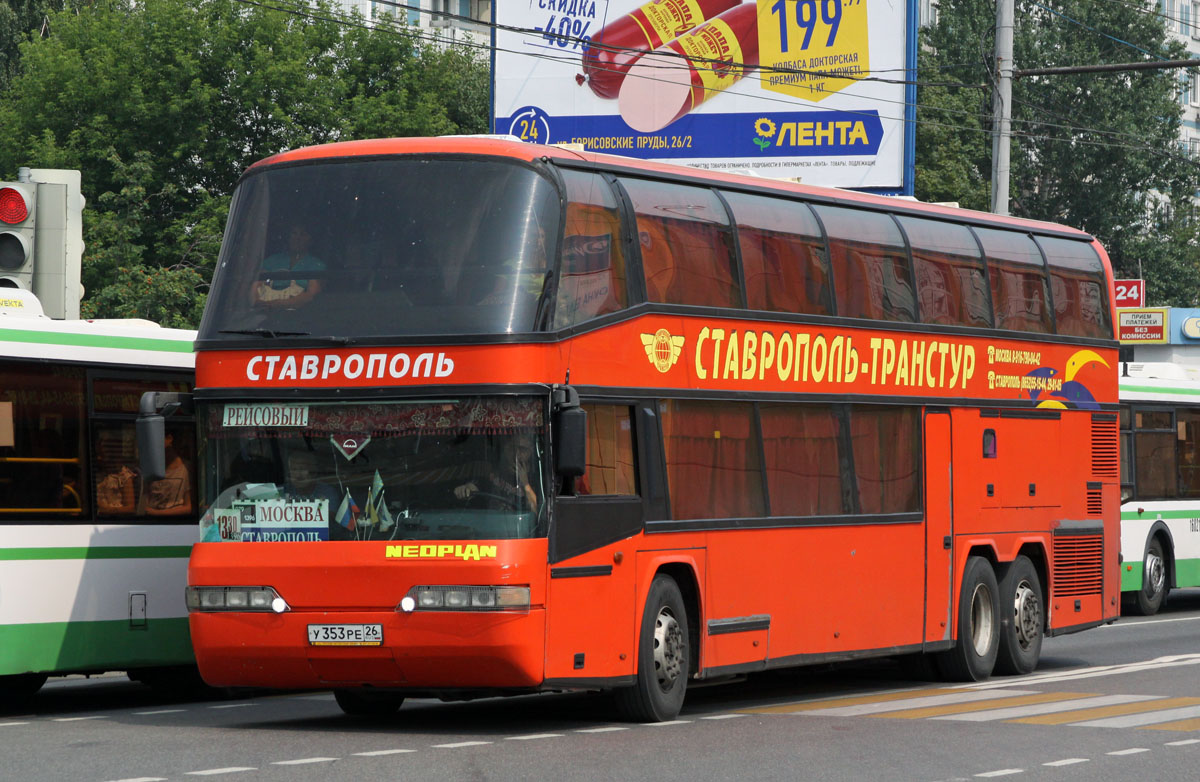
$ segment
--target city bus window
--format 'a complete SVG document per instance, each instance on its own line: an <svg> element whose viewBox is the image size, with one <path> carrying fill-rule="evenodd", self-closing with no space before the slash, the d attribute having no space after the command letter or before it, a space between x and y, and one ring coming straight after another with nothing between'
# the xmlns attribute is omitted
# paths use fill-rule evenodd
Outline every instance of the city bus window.
<svg viewBox="0 0 1200 782"><path fill-rule="evenodd" d="M730 230L723 205L710 190L634 179L621 179L635 209L648 300L655 302L723 307L741 307L741 292L735 271Z"/></svg>
<svg viewBox="0 0 1200 782"><path fill-rule="evenodd" d="M1050 273L1058 334L1113 339L1113 332L1109 306L1108 288L1102 263L1094 248L1087 242L1042 237L1038 239L1046 255Z"/></svg>
<svg viewBox="0 0 1200 782"><path fill-rule="evenodd" d="M1135 483L1138 499L1160 499L1173 498L1178 495L1178 480L1176 444L1177 434L1173 421L1173 413L1169 410L1135 410Z"/></svg>
<svg viewBox="0 0 1200 782"><path fill-rule="evenodd" d="M835 207L813 206L828 235L839 316L887 321L914 322L916 318L908 255L903 238L894 220L887 214Z"/></svg>
<svg viewBox="0 0 1200 782"><path fill-rule="evenodd" d="M736 220L745 276L748 305L750 309L807 314L831 314L829 260L820 229L809 208L803 203L730 192L724 194Z"/></svg>
<svg viewBox="0 0 1200 782"><path fill-rule="evenodd" d="M553 322L553 328L562 328L602 315L623 309L627 304L625 263L622 248L619 213L615 197L607 182L599 175L564 170L562 174L566 187L568 200Z"/></svg>
<svg viewBox="0 0 1200 782"><path fill-rule="evenodd" d="M754 424L752 406L748 403L687 401L671 400L660 405L672 517L676 519L733 518L759 517L764 515L760 453L757 428Z"/></svg>
<svg viewBox="0 0 1200 782"><path fill-rule="evenodd" d="M1028 235L1011 231L982 228L972 228L982 245L987 261L996 327L1001 329L1042 333L1053 333L1049 302L1049 290L1042 256L1037 246Z"/></svg>
<svg viewBox="0 0 1200 782"><path fill-rule="evenodd" d="M839 452L840 420L827 405L761 404L760 412L766 475L772 516L811 516L840 514L848 511L843 506L843 477Z"/></svg>
<svg viewBox="0 0 1200 782"><path fill-rule="evenodd" d="M1179 496L1189 498L1200 497L1200 411L1180 409L1176 413L1177 425L1177 452Z"/></svg>
<svg viewBox="0 0 1200 782"><path fill-rule="evenodd" d="M94 431L94 447L93 464L95 480L97 515L102 517L123 516L128 517L134 515L141 490L134 421L96 423Z"/></svg>
<svg viewBox="0 0 1200 782"><path fill-rule="evenodd" d="M920 511L920 447L917 409L867 406L853 406L850 415L850 427L855 469L859 495L859 511L867 514Z"/></svg>
<svg viewBox="0 0 1200 782"><path fill-rule="evenodd" d="M634 459L630 409L626 406L595 404L584 404L588 417L588 447L587 466L585 474L575 481L575 493L581 495L637 495L637 489Z"/></svg>
<svg viewBox="0 0 1200 782"><path fill-rule="evenodd" d="M0 450L0 517L45 520L82 517L89 513L91 492L87 479L86 436L85 378L83 369L68 366L34 365L0 362L0 374L5 381L0 390L0 403L5 403L5 418L11 417L11 436L6 435Z"/></svg>
<svg viewBox="0 0 1200 782"><path fill-rule="evenodd" d="M923 323L988 327L992 325L990 295L978 244L969 230L963 225L903 216L897 217L908 237L912 252L919 305L918 309Z"/></svg>

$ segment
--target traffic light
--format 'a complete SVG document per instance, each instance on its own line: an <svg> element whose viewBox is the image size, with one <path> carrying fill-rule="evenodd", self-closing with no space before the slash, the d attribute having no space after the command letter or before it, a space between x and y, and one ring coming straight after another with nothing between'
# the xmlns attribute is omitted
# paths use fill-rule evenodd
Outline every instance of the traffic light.
<svg viewBox="0 0 1200 782"><path fill-rule="evenodd" d="M37 296L45 313L54 318L78 319L82 290L80 279L83 247L82 234L82 211L85 201L80 192L80 171L36 169L22 167L18 173L18 181L0 183L0 287L19 288L31 291Z"/></svg>
<svg viewBox="0 0 1200 782"><path fill-rule="evenodd" d="M0 183L0 285L32 289L35 241L36 184L31 182Z"/></svg>

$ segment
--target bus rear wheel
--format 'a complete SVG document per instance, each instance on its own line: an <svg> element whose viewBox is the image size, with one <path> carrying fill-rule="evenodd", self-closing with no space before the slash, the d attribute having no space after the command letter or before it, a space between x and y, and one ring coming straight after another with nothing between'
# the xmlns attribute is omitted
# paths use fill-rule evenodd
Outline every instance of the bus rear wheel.
<svg viewBox="0 0 1200 782"><path fill-rule="evenodd" d="M1143 567L1143 586L1135 595L1135 602L1138 613L1147 616L1157 613L1160 609L1170 588L1167 582L1167 565L1161 540L1157 536L1150 541L1147 549Z"/></svg>
<svg viewBox="0 0 1200 782"><path fill-rule="evenodd" d="M639 638L638 669L634 685L616 690L615 701L621 716L631 721L646 722L662 722L675 719L682 708L690 669L690 639L685 605L679 587L671 577L659 574L653 581L648 595Z"/></svg>
<svg viewBox="0 0 1200 782"><path fill-rule="evenodd" d="M1001 613L1000 640L995 670L1003 674L1028 674L1037 667L1043 640L1044 625L1043 595L1039 577L1031 561L1023 555L1017 557L1009 567L999 585Z"/></svg>
<svg viewBox="0 0 1200 782"><path fill-rule="evenodd" d="M404 697L398 694L368 690L352 689L337 689L333 692L338 705L344 713L351 716L372 717L386 717L395 714L403 704Z"/></svg>
<svg viewBox="0 0 1200 782"><path fill-rule="evenodd" d="M950 681L982 681L991 675L997 659L1000 633L998 587L994 572L989 562L981 557L973 556L968 559L963 573L958 612L958 640L954 648L939 655L938 666L944 678Z"/></svg>

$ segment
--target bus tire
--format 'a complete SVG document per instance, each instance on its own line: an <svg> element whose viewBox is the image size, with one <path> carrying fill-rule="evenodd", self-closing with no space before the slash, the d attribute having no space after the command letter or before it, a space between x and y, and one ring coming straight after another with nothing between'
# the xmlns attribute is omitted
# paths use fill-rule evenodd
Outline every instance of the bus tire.
<svg viewBox="0 0 1200 782"><path fill-rule="evenodd" d="M1000 674L1028 674L1037 668L1044 635L1044 609L1043 592L1038 575L1031 561L1021 554L1012 562L999 584L1000 618L1000 637L995 669Z"/></svg>
<svg viewBox="0 0 1200 782"><path fill-rule="evenodd" d="M651 584L641 625L638 652L638 669L635 682L632 686L618 689L615 693L616 706L622 717L630 721L647 722L663 722L675 719L682 708L690 669L690 638L685 605L679 587L670 576L659 574Z"/></svg>
<svg viewBox="0 0 1200 782"><path fill-rule="evenodd" d="M1170 589L1167 579L1167 564L1161 538L1153 537L1147 547L1143 568L1142 588L1135 594L1135 602L1137 613L1146 616L1153 615L1159 611Z"/></svg>
<svg viewBox="0 0 1200 782"><path fill-rule="evenodd" d="M402 706L405 697L394 693L357 689L334 689L334 696L337 704L346 715L360 717L386 717L394 715Z"/></svg>
<svg viewBox="0 0 1200 782"><path fill-rule="evenodd" d="M988 561L981 557L973 556L968 559L963 573L958 612L958 638L955 647L939 655L938 665L943 677L949 681L982 681L991 675L998 653L1000 630L999 590L993 569Z"/></svg>

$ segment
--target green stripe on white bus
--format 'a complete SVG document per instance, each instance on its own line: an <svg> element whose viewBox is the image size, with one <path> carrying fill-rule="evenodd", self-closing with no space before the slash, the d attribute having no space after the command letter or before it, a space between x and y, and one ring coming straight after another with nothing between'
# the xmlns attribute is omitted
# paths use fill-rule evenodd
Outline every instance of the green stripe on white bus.
<svg viewBox="0 0 1200 782"><path fill-rule="evenodd" d="M91 347L139 350L159 352L192 353L193 343L185 340L177 340L92 334L42 332L18 329L0 329L0 341L34 344L51 344L78 347Z"/></svg>

